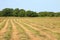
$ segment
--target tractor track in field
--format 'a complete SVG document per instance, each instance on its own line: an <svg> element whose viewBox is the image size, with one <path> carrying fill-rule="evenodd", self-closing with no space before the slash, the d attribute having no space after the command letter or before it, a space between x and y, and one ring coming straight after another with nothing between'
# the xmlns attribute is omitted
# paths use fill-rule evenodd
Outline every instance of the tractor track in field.
<svg viewBox="0 0 60 40"><path fill-rule="evenodd" d="M51 40L57 40L53 35L42 31L41 30L30 25L24 22L24 24L29 26L34 29L38 31L42 34L44 34ZM23 21L22 22L23 24Z"/></svg>
<svg viewBox="0 0 60 40"><path fill-rule="evenodd" d="M12 18L10 21L12 25L12 36L10 40L19 40L19 35L17 34L19 34L18 30L17 30L15 25L12 20Z"/></svg>
<svg viewBox="0 0 60 40"><path fill-rule="evenodd" d="M3 40L3 36L4 34L7 30L9 20L7 19L6 23L3 29L1 30L0 31L0 40Z"/></svg>
<svg viewBox="0 0 60 40"><path fill-rule="evenodd" d="M37 37L31 32L29 32L31 31L26 28L21 24L14 20L15 24L16 23L25 30L26 34L30 36L29 37L32 39L30 40L41 40L41 38Z"/></svg>

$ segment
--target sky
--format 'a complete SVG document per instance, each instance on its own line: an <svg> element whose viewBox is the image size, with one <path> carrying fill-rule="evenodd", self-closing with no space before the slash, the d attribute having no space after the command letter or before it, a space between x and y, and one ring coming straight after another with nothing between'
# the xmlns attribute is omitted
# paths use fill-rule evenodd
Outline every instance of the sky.
<svg viewBox="0 0 60 40"><path fill-rule="evenodd" d="M0 0L0 10L4 9L5 8L14 8L15 9L16 8L28 10L37 11L35 12L45 11L58 12L60 12L60 0Z"/></svg>

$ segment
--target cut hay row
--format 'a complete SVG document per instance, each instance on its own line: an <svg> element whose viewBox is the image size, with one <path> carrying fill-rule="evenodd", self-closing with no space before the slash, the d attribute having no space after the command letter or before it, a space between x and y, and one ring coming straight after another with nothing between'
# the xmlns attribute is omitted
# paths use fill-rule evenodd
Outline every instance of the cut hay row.
<svg viewBox="0 0 60 40"><path fill-rule="evenodd" d="M56 28L55 25L53 25L52 23L49 22L49 23L46 24L45 22L45 25L40 23L31 22L30 20L24 20L24 22L26 22L27 24L33 25L34 27L36 27L36 28L42 28L43 27L44 29L47 29L54 32L59 32L60 29L60 26L59 25ZM41 27L41 26L43 26ZM22 20L23 21L23 20ZM26 21L27 21L27 22ZM59 24L60 24L60 23Z"/></svg>
<svg viewBox="0 0 60 40"><path fill-rule="evenodd" d="M16 26L16 27L19 32L19 34L20 40L30 40L29 36L27 35L25 31L22 27L20 27L22 26L17 23L16 22L14 19L13 22Z"/></svg>
<svg viewBox="0 0 60 40"><path fill-rule="evenodd" d="M1 21L0 22L0 40L60 40L60 17L55 18L57 17L54 17L50 18L52 17L48 17L42 18L44 17L38 18L40 17L36 18L38 17L34 18L36 17L32 18L27 17L25 18L21 17L23 18L19 17L0 17Z"/></svg>
<svg viewBox="0 0 60 40"><path fill-rule="evenodd" d="M10 40L20 40L19 35L19 34L18 30L17 30L15 25L12 20L13 19L10 20L12 27L12 35L11 33L12 36Z"/></svg>
<svg viewBox="0 0 60 40"><path fill-rule="evenodd" d="M32 40L40 40L42 39L37 36L34 36L36 35L32 33L34 32L32 32L26 28L25 27L27 26L25 26L20 23L19 23L15 20L14 22L20 26L22 28L23 28L26 33L31 39Z"/></svg>
<svg viewBox="0 0 60 40"><path fill-rule="evenodd" d="M33 31L34 32L34 29L35 29L35 31L38 30L39 32L36 32L36 33L39 33L34 35L37 35L41 37L44 37L45 39L49 37L50 40L53 40L54 39L55 40L56 38L53 37L53 35L47 33L42 31L43 31L36 28L34 26L31 26L32 25L26 24L26 22L22 22L22 23L20 22L21 24L24 23L25 26L27 27L27 29L29 28L29 30ZM32 29L32 28L34 28ZM44 33L42 34L42 33ZM40 33L39 32L40 32ZM41 35L40 34L41 34ZM45 34L45 35L44 35Z"/></svg>
<svg viewBox="0 0 60 40"><path fill-rule="evenodd" d="M7 29L6 27L7 30L4 34L3 36L4 40L10 40L12 36L11 33L12 35L12 26L10 20L9 21Z"/></svg>
<svg viewBox="0 0 60 40"><path fill-rule="evenodd" d="M1 24L0 22L0 29L1 31L4 27L6 22L6 18Z"/></svg>
<svg viewBox="0 0 60 40"><path fill-rule="evenodd" d="M7 20L3 29L0 30L0 40L3 40L5 38L3 37L6 31L7 31L8 25L8 21L10 20Z"/></svg>
<svg viewBox="0 0 60 40"><path fill-rule="evenodd" d="M49 28L47 28L47 31L49 31L47 33L50 33L52 30L53 32L51 34L55 36L55 38L57 38L57 40L60 38L60 34L59 31L58 31L59 29L54 29L57 30L57 31L55 31L52 29L49 30ZM43 25L43 28L46 28L46 26ZM24 23L26 23L26 21L23 19L21 21L23 20L23 21L25 21ZM29 22L28 22L29 20L31 21L30 19L29 20L27 20L28 23L27 24L29 24ZM32 24L29 25L35 24L36 25L35 23L32 22ZM58 27L59 25L56 26L55 27ZM36 28L39 27L38 26ZM55 36L55 34L57 35ZM60 23L60 21L59 22ZM42 29L40 28L40 29ZM44 31L46 31L44 30ZM59 20L59 19L58 19ZM40 26L40 25L39 26ZM53 26L53 25L52 26ZM35 26L34 27L35 27ZM42 26L41 26L42 27ZM48 26L49 27L49 26ZM60 27L59 27L60 28ZM59 35L58 35L59 34ZM57 37L56 37L57 36Z"/></svg>
<svg viewBox="0 0 60 40"><path fill-rule="evenodd" d="M6 18L4 17L0 17L0 23L4 21Z"/></svg>
<svg viewBox="0 0 60 40"><path fill-rule="evenodd" d="M0 19L1 20L0 24L4 22L5 21L7 20L5 19Z"/></svg>

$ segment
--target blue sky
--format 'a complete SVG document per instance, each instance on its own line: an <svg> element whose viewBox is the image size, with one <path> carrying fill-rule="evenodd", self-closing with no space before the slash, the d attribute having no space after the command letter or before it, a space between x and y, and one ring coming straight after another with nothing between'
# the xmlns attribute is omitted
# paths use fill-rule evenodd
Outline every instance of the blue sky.
<svg viewBox="0 0 60 40"><path fill-rule="evenodd" d="M48 11L59 12L60 10L60 0L0 0L0 10L1 10L5 8L14 8L15 9L16 8L28 10L37 11L37 12L42 11Z"/></svg>

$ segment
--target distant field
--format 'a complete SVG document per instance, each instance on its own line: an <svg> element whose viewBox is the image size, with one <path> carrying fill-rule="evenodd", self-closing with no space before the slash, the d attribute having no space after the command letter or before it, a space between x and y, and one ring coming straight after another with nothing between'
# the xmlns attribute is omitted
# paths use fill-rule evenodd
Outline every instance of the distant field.
<svg viewBox="0 0 60 40"><path fill-rule="evenodd" d="M0 17L0 40L60 40L60 17Z"/></svg>

